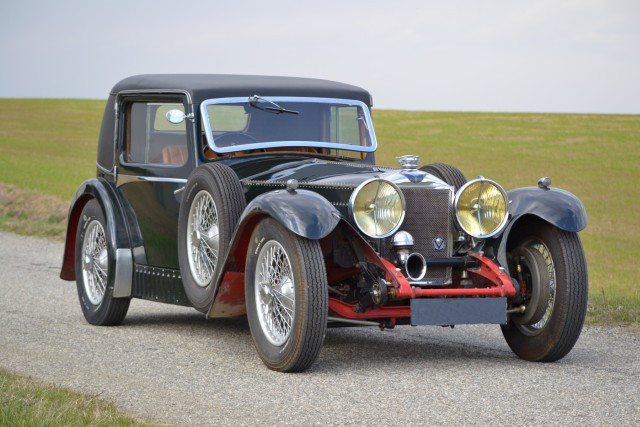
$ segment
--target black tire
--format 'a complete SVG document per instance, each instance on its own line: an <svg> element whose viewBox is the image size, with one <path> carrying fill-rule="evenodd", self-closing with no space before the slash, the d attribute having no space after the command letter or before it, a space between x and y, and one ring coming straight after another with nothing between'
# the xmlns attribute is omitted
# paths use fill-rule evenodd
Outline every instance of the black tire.
<svg viewBox="0 0 640 427"><path fill-rule="evenodd" d="M94 198L86 204L79 219L75 245L75 266L77 290L82 311L84 316L88 323L100 326L109 326L121 324L127 313L131 298L113 298L113 291L115 272L115 261L112 255L113 244L110 240L105 218L101 206Z"/></svg>
<svg viewBox="0 0 640 427"><path fill-rule="evenodd" d="M441 179L448 184L454 187L456 192L467 182L467 180L463 173L457 168L451 165L443 163L433 163L423 166L420 170L431 174Z"/></svg>
<svg viewBox="0 0 640 427"><path fill-rule="evenodd" d="M213 301L215 280L230 244L231 238L241 214L246 206L246 202L241 184L235 172L227 166L217 163L203 165L195 169L188 178L180 208L178 223L178 255L184 290L192 306L202 312L206 312ZM202 230L190 234L189 229L191 225L196 228L199 227L189 220L192 208L199 209L193 204L201 200L212 201L216 214L217 234L212 226L206 227L212 235L217 235L217 249L209 247L207 243L214 242L203 236ZM190 242L194 242L192 247L197 246L195 254L189 250ZM197 269L205 264L209 267Z"/></svg>
<svg viewBox="0 0 640 427"><path fill-rule="evenodd" d="M248 322L256 349L261 359L270 369L282 372L298 372L309 368L317 359L323 343L327 324L328 306L328 296L326 270L319 242L299 237L287 230L274 220L269 218L263 220L258 224L251 237L245 267L245 292ZM264 298L257 302L256 290L266 289L256 283L256 271L260 271L258 264L264 259L264 265L279 265L268 261L270 252L275 259L283 260L282 251L285 253L291 269L292 275L280 274L277 266L273 277L278 277L277 281L273 281L278 290L273 286L268 287L268 292L263 293ZM288 333L275 332L270 335L268 326L263 326L269 319L278 321L286 316L277 317L262 315L258 312L258 306L264 307L265 299L270 298L269 304L274 303L272 314L287 314L286 303L291 301L285 294L294 295L292 321L289 317L290 327L280 322ZM288 271L284 261L280 264L285 266L281 271ZM288 284L290 276L294 279Z"/></svg>
<svg viewBox="0 0 640 427"><path fill-rule="evenodd" d="M517 240L510 257L516 260L524 254L530 265L522 267L523 276L528 288L534 284L536 276L548 286L549 290L541 294L549 296L547 301L539 301L547 307L544 315L538 322L538 314L533 314L531 321L525 322L517 316L512 317L507 325L502 325L502 331L507 343L514 353L524 360L543 362L551 362L559 360L569 353L575 344L581 332L587 310L588 288L587 268L583 249L577 233L563 231L548 224L535 223L536 225L526 230L526 236ZM526 268L536 268L542 261L547 271L528 273ZM539 307L528 307L525 314L539 312ZM528 251L536 251L541 255L534 258L527 254ZM554 278L555 290L550 284ZM525 301L525 306L531 303L530 299ZM528 299L531 290L526 291Z"/></svg>

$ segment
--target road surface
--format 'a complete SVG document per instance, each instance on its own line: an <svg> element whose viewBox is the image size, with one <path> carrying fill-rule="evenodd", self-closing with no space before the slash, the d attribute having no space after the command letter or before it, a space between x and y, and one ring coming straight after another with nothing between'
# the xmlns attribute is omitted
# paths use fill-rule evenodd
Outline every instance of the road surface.
<svg viewBox="0 0 640 427"><path fill-rule="evenodd" d="M83 320L74 283L58 279L62 243L0 232L0 257L3 267L0 276L0 366L12 371L109 400L131 415L178 425L315 424L403 425L408 424L585 424L640 425L640 336L618 328L586 327L574 350L562 361L551 364L530 363L517 359L506 346L497 326L397 328L389 332L367 327L330 329L318 360L311 370L300 374L282 374L266 370L255 352L246 320L207 320L193 309L134 300L123 325L116 327L93 327Z"/></svg>

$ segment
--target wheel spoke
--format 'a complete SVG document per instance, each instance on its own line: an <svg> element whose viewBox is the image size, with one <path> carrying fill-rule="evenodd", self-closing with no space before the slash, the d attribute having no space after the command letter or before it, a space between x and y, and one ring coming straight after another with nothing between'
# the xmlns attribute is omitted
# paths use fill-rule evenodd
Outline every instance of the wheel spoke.
<svg viewBox="0 0 640 427"><path fill-rule="evenodd" d="M201 190L194 198L191 205L187 229L187 243L190 247L187 253L190 267L192 275L198 286L204 287L208 285L214 274L218 261L219 240L218 219L216 207L212 197L206 190Z"/></svg>
<svg viewBox="0 0 640 427"><path fill-rule="evenodd" d="M94 219L87 225L87 230L83 239L81 252L83 265L82 269L83 281L87 297L92 304L97 305L103 300L106 291L108 275L108 259L106 237L102 224L98 220Z"/></svg>
<svg viewBox="0 0 640 427"><path fill-rule="evenodd" d="M295 302L294 283L289 259L283 247L277 241L268 241L262 248L258 256L255 276L256 290L256 302L260 323L267 338L273 345L282 345L287 339L292 329L295 312Z"/></svg>

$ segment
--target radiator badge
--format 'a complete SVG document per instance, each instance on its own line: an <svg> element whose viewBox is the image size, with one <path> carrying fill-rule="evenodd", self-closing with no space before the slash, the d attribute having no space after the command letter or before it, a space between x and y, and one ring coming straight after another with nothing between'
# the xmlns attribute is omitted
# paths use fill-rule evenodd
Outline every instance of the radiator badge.
<svg viewBox="0 0 640 427"><path fill-rule="evenodd" d="M434 250L439 252L444 251L446 244L445 240L443 238L439 237L438 237L433 240L433 246Z"/></svg>

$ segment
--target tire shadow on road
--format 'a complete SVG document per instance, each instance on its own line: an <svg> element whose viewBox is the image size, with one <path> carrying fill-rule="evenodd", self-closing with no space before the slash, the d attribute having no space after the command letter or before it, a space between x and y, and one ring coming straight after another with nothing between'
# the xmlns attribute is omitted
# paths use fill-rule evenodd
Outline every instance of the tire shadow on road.
<svg viewBox="0 0 640 427"><path fill-rule="evenodd" d="M501 364L522 362L513 355L504 342L500 340L501 336L484 341L476 339L471 342L467 341L459 334L443 332L437 328L416 330L410 327L401 327L393 331L383 331L373 328L328 329L320 359L314 368L320 371L324 370L335 371L339 369L351 370L356 369L387 368L391 365L397 368L415 368L416 361L427 363L443 363L463 364L474 361L481 361L485 364Z"/></svg>

